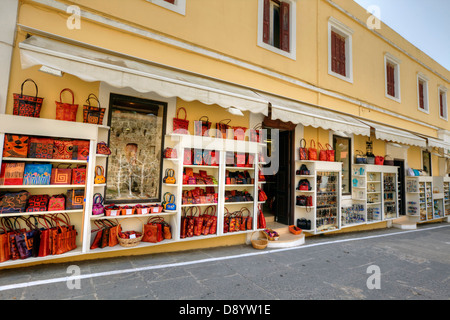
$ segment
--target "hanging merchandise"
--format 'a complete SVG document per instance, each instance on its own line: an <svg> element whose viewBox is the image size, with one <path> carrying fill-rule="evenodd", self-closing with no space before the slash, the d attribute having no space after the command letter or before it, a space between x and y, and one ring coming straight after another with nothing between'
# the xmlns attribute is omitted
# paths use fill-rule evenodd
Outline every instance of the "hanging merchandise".
<svg viewBox="0 0 450 320"><path fill-rule="evenodd" d="M83 105L83 122L86 123L101 125L103 124L103 120L105 112L105 108L101 108L100 103L96 95L91 93L90 95L89 93L87 100L86 99L87 105ZM96 101L97 101L98 106L96 107L91 105L90 100L92 99Z"/></svg>
<svg viewBox="0 0 450 320"><path fill-rule="evenodd" d="M14 103L13 110L14 115L30 117L36 117L36 118L40 117L40 113L43 101L43 98L38 97L38 88L35 82L31 79L26 79L21 86L21 94L13 94ZM23 95L23 87L26 82L31 82L35 85L35 89L36 95L32 96Z"/></svg>
<svg viewBox="0 0 450 320"><path fill-rule="evenodd" d="M207 132L211 127L211 122L209 122L209 118L206 116L201 116L198 121L194 121L194 135L201 136L207 136Z"/></svg>
<svg viewBox="0 0 450 320"><path fill-rule="evenodd" d="M187 118L187 113L185 108L184 107L180 107L177 111L176 116L177 117L173 118L173 131L174 133L183 134L188 134L189 121L185 119ZM179 113L182 109L183 110L185 115L184 118L184 119L179 118Z"/></svg>
<svg viewBox="0 0 450 320"><path fill-rule="evenodd" d="M95 173L94 184L102 184L106 183L106 179L104 175L104 170L103 166L98 166L98 164L95 168Z"/></svg>
<svg viewBox="0 0 450 320"><path fill-rule="evenodd" d="M176 180L174 176L175 172L173 169L167 168L165 172L165 177L163 178L163 182L167 184L175 184L176 182Z"/></svg>
<svg viewBox="0 0 450 320"><path fill-rule="evenodd" d="M259 210L258 217L258 229L262 229L266 228L266 221L262 210L260 205L258 205L258 212Z"/></svg>
<svg viewBox="0 0 450 320"><path fill-rule="evenodd" d="M3 157L22 158L26 158L28 154L29 144L29 140L30 142L29 136L22 135L18 135L6 134L5 137L3 152Z"/></svg>
<svg viewBox="0 0 450 320"><path fill-rule="evenodd" d="M60 101L55 101L56 107L56 120L60 120L69 121L75 122L78 108L78 104L74 104L74 94L72 90L68 88L64 88L60 93ZM72 103L63 103L62 100L62 93L66 91L70 92L72 96Z"/></svg>
<svg viewBox="0 0 450 320"><path fill-rule="evenodd" d="M245 134L248 128L244 127L236 126L233 127L234 136L234 140L239 140L244 141L245 139Z"/></svg>
<svg viewBox="0 0 450 320"><path fill-rule="evenodd" d="M300 143L299 156L299 160L308 160L308 150L306 146L306 141L305 139L301 139Z"/></svg>
<svg viewBox="0 0 450 320"><path fill-rule="evenodd" d="M384 165L389 166L393 166L394 164L394 159L389 155L385 155L384 160Z"/></svg>
<svg viewBox="0 0 450 320"><path fill-rule="evenodd" d="M316 161L317 159L317 151L315 143L316 142L312 139L310 142L310 148L308 150L308 159L311 160Z"/></svg>

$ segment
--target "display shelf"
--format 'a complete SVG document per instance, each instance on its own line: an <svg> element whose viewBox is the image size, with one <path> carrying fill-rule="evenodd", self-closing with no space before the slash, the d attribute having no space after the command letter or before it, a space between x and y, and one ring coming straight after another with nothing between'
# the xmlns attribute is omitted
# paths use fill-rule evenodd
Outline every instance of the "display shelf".
<svg viewBox="0 0 450 320"><path fill-rule="evenodd" d="M158 213L142 214L122 215L114 216L99 215L95 216L91 215L90 220L99 220L118 219L137 218L146 218L156 216L171 216L177 214L178 210L174 212L162 212Z"/></svg>
<svg viewBox="0 0 450 320"><path fill-rule="evenodd" d="M55 163L76 164L86 164L89 162L86 160L82 160L62 159L51 159L31 158L19 158L5 157L4 156L3 161L25 162L42 162Z"/></svg>
<svg viewBox="0 0 450 320"><path fill-rule="evenodd" d="M296 161L300 166L305 165L310 174L304 175L296 175L296 187L295 222L299 219L305 219L311 221L311 229L303 229L304 232L315 234L325 233L340 230L341 226L341 208L340 204L341 198L342 170L342 163L338 162L314 161L307 160L303 161L298 160ZM309 182L310 190L298 190L299 183L303 178Z"/></svg>
<svg viewBox="0 0 450 320"><path fill-rule="evenodd" d="M87 187L84 185L55 185L49 184L51 185L0 185L0 189L62 189L81 189Z"/></svg>
<svg viewBox="0 0 450 320"><path fill-rule="evenodd" d="M433 191L433 177L423 176L407 176L406 179L406 190L407 212L407 216L408 216L418 223L429 221L434 219L433 215L434 210Z"/></svg>
<svg viewBox="0 0 450 320"><path fill-rule="evenodd" d="M48 211L30 212L12 213L8 213L0 214L0 217L7 217L22 216L41 215L47 215L61 213L73 214L77 213L81 213L84 211L81 209L79 210L68 210Z"/></svg>

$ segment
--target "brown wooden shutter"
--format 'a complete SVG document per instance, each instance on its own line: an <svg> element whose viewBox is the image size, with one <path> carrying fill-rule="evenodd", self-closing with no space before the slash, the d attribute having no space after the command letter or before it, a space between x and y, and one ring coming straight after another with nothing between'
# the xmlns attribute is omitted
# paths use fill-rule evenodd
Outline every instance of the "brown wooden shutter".
<svg viewBox="0 0 450 320"><path fill-rule="evenodd" d="M345 38L333 31L331 31L331 51L332 71L341 75L346 76L346 65Z"/></svg>
<svg viewBox="0 0 450 320"><path fill-rule="evenodd" d="M270 0L264 0L263 17L263 42L269 44L270 38Z"/></svg>
<svg viewBox="0 0 450 320"><path fill-rule="evenodd" d="M289 3L285 2L281 2L280 13L280 25L281 23L280 32L280 48L285 51L289 52L290 48L290 44L289 40L290 36L290 7Z"/></svg>
<svg viewBox="0 0 450 320"><path fill-rule="evenodd" d="M419 106L421 109L425 109L424 102L424 90L423 92L424 88L423 83L422 81L419 81Z"/></svg>
<svg viewBox="0 0 450 320"><path fill-rule="evenodd" d="M172 4L176 3L175 2L175 0L163 0Z"/></svg>
<svg viewBox="0 0 450 320"><path fill-rule="evenodd" d="M444 95L441 91L439 94L440 111L440 115L441 117L445 117L444 110L444 103L443 101Z"/></svg>
<svg viewBox="0 0 450 320"><path fill-rule="evenodd" d="M391 96L395 97L395 66L389 63L386 64L387 82L387 93Z"/></svg>

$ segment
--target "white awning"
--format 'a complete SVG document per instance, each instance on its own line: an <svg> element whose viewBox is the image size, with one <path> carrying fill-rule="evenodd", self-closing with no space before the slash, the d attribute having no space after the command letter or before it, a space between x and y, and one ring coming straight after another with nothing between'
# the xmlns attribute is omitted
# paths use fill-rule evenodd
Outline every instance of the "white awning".
<svg viewBox="0 0 450 320"><path fill-rule="evenodd" d="M370 136L370 127L360 122L353 117L329 110L297 101L270 95L263 93L259 93L272 104L272 119L274 120L278 119L287 122L291 122L295 124L301 124L305 126L311 126L315 128L319 127L328 130L332 130L357 135Z"/></svg>
<svg viewBox="0 0 450 320"><path fill-rule="evenodd" d="M206 77L131 57L121 55L87 45L76 45L37 36L32 36L19 44L21 57L22 68L27 68L38 65L50 67L75 76L85 81L91 82L96 81L102 81L119 88L129 87L139 92L154 92L164 97L178 97L186 101L192 101L197 100L207 105L216 104L225 108L234 107L243 111L249 111L256 113L268 114L268 101L263 99L253 91L248 88L219 80Z"/></svg>
<svg viewBox="0 0 450 320"><path fill-rule="evenodd" d="M446 153L449 149L450 151L450 143L446 142L446 141L434 138L426 137L423 138L427 139L428 145L428 147L432 147L441 148L445 150Z"/></svg>
<svg viewBox="0 0 450 320"><path fill-rule="evenodd" d="M404 144L409 145L422 147L427 148L427 143L426 139L420 137L414 134L407 131L376 123L371 122L364 120L360 121L368 125L374 129L376 138L382 140L395 142Z"/></svg>

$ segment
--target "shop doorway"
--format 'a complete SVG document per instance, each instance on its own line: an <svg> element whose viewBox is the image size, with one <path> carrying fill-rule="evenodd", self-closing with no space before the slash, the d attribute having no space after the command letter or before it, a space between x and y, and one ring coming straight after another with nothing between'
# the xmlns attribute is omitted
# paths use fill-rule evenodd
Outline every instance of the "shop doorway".
<svg viewBox="0 0 450 320"><path fill-rule="evenodd" d="M287 225L292 224L294 208L293 195L293 188L292 183L295 182L293 174L294 156L294 140L293 142L294 131L281 128L277 128L264 126L262 127L267 130L268 144L271 148L271 152L278 152L278 162L279 160L278 170L272 175L266 175L266 183L262 185L264 190L269 198L263 206L263 212L269 216L273 215L276 222ZM276 144L271 141L271 129L278 129L278 143ZM268 168L269 164L264 166Z"/></svg>
<svg viewBox="0 0 450 320"><path fill-rule="evenodd" d="M398 203L399 215L404 215L406 214L406 210L405 193L406 193L405 186L405 160L401 159L394 159L394 166L397 166L398 170Z"/></svg>

